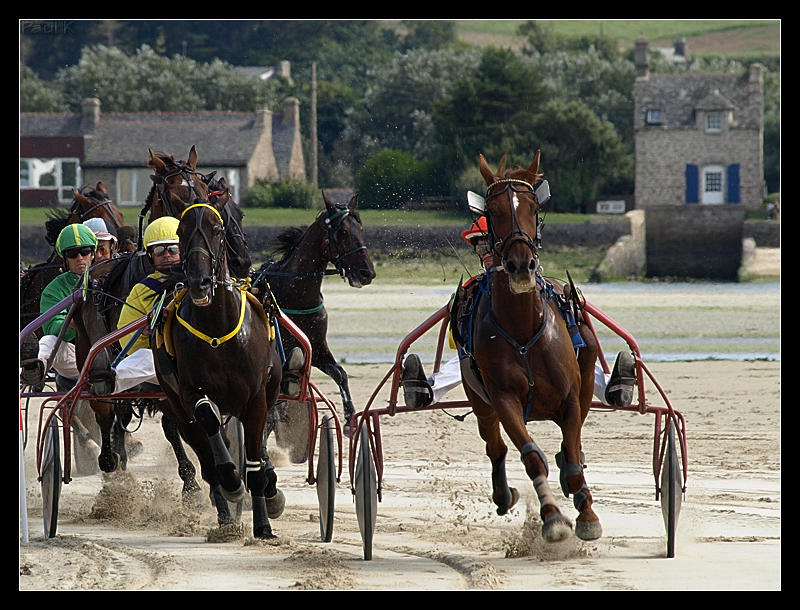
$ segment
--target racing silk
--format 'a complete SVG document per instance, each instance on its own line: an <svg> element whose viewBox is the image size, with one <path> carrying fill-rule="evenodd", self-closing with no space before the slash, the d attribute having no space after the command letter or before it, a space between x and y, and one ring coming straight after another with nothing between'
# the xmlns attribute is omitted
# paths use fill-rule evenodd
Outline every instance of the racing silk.
<svg viewBox="0 0 800 610"><path fill-rule="evenodd" d="M149 313L159 300L162 292L161 288L163 281L167 276L166 274L156 271L133 286L120 313L117 328L120 328ZM142 333L131 347L128 353L130 354L142 348L150 348L149 337ZM124 348L133 335L133 332L119 338L119 344Z"/></svg>
<svg viewBox="0 0 800 610"><path fill-rule="evenodd" d="M66 271L55 278L46 286L41 295L40 300L40 313L44 313L64 299L70 296L74 291L80 279L78 275L70 271ZM53 335L57 336L61 330L68 312L67 307L41 326L45 335ZM67 328L62 340L69 342L73 341L76 335L75 329Z"/></svg>

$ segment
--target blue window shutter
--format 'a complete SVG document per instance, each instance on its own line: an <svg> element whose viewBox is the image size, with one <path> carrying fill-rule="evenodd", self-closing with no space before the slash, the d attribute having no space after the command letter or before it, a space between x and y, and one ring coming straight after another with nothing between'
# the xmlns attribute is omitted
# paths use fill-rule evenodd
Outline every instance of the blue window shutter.
<svg viewBox="0 0 800 610"><path fill-rule="evenodd" d="M727 173L727 203L740 203L740 164L732 164L728 166Z"/></svg>
<svg viewBox="0 0 800 610"><path fill-rule="evenodd" d="M699 203L699 169L697 165L687 164L685 168L686 184L685 183L686 191L686 204L694 204Z"/></svg>

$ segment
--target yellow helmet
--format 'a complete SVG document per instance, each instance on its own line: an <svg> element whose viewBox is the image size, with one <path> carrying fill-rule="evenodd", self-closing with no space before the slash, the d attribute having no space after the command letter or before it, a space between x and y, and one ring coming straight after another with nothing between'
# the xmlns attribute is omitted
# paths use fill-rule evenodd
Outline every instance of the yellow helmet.
<svg viewBox="0 0 800 610"><path fill-rule="evenodd" d="M179 242L177 234L177 229L179 225L179 219L169 216L164 216L155 220L148 225L144 232L143 239L145 248L155 245L162 244L175 244Z"/></svg>

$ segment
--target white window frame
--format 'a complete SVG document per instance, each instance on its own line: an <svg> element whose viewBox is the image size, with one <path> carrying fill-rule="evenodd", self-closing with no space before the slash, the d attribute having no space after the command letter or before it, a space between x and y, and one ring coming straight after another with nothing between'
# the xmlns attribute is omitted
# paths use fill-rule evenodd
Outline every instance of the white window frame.
<svg viewBox="0 0 800 610"><path fill-rule="evenodd" d="M725 168L720 165L710 165L704 167L702 171L702 188L701 199L703 204L717 205L725 203Z"/></svg>
<svg viewBox="0 0 800 610"><path fill-rule="evenodd" d="M661 112L660 108L655 108L646 110L646 123L656 125L661 123Z"/></svg>
<svg viewBox="0 0 800 610"><path fill-rule="evenodd" d="M150 177L152 173L152 169L128 168L119 168L116 172L116 191L119 205L143 205L145 200L153 185ZM217 177L225 177L230 188L233 199L239 203L239 168L225 168L217 171ZM203 174L211 173L212 169L197 168L199 172Z"/></svg>
<svg viewBox="0 0 800 610"><path fill-rule="evenodd" d="M60 202L70 202L73 198L73 190L79 190L82 182L82 169L78 158L67 157L63 158L20 158L20 190L35 190L44 189L57 191L57 197ZM66 184L64 178L65 172L63 166L68 163L75 164L75 184ZM43 176L52 176L53 184L42 184Z"/></svg>
<svg viewBox="0 0 800 610"><path fill-rule="evenodd" d="M722 132L723 128L724 121L724 117L722 113L715 112L711 112L706 114L705 121L705 131L708 133L718 133Z"/></svg>

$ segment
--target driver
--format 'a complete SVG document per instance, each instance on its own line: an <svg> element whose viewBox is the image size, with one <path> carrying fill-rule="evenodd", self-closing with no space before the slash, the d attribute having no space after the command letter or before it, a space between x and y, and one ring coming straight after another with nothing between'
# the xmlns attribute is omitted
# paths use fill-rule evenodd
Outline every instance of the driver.
<svg viewBox="0 0 800 610"><path fill-rule="evenodd" d="M180 270L180 256L177 230L179 222L177 218L166 216L155 220L146 227L143 237L146 254L156 270L138 282L131 290L120 313L117 328L121 328L150 312L160 299L163 292L171 292L174 287L175 279L174 272ZM158 384L149 339L149 329L147 325L130 347L127 356L121 360L115 371L110 369L107 377L94 381L90 387L93 394L104 395L126 391L142 383ZM131 332L118 340L123 349L135 334Z"/></svg>
<svg viewBox="0 0 800 610"><path fill-rule="evenodd" d="M59 233L55 243L56 253L64 259L66 270L51 281L43 290L40 299L40 313L44 313L73 293L86 268L94 263L98 241L93 231L85 225L76 223L68 225ZM45 368L47 361L53 356L52 365L56 372L67 379L74 380L81 376L76 364L74 340L76 335L74 328L67 328L54 355L53 351L69 310L65 309L42 325L43 335L39 341L38 358L23 364L21 375L23 382L35 386L44 379L46 373Z"/></svg>

